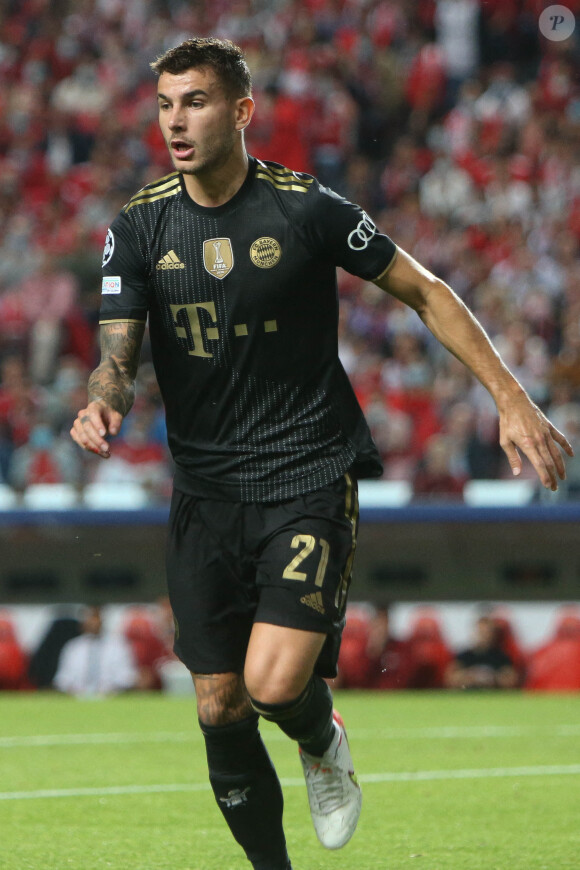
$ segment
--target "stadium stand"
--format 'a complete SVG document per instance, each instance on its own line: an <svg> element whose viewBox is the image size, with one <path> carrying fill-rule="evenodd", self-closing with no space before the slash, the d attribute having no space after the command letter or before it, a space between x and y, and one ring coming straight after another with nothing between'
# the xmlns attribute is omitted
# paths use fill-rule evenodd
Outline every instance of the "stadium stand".
<svg viewBox="0 0 580 870"><path fill-rule="evenodd" d="M532 653L529 659L525 684L525 688L538 691L580 691L580 611L568 607L563 609L557 622L553 637L546 643Z"/></svg>
<svg viewBox="0 0 580 870"><path fill-rule="evenodd" d="M233 12L225 2L182 4L136 0L129 5L90 0L81 7L69 0L12 0L0 11L0 73L4 82L0 131L0 481L21 488L47 480L84 486L97 476L98 462L91 456L72 459L65 444L73 406L96 359L100 255L107 224L134 189L166 172L168 164L156 122L148 60L189 33L227 36L243 44L253 69L258 112L248 135L249 149L260 158L275 157L296 169L309 171L371 211L386 232L446 280L468 301L530 393L553 416L578 421L580 377L579 298L580 176L574 159L580 133L578 60L573 41L551 42L542 38L534 25L538 3L528 0L503 3L460 0L461 16L456 15L457 0L422 0L416 3L303 0L271 4L249 0ZM372 286L341 273L341 356L369 419L385 462L385 479L410 482L417 494L460 497L465 481L507 477L507 467L496 444L495 417L487 395L453 359L444 357L416 318ZM149 372L141 406L133 411L133 435L171 475L170 461L160 434L159 398ZM117 473L150 478L151 463L135 461L135 450L124 445ZM51 437L59 447L50 464L41 455L30 465L30 442L45 444ZM150 499L166 498L167 491L158 468Z"/></svg>
<svg viewBox="0 0 580 870"><path fill-rule="evenodd" d="M257 113L248 134L249 151L315 175L368 210L386 233L449 283L472 308L533 398L580 448L580 175L576 157L580 140L580 93L577 43L543 40L536 27L540 0L367 0L277 0L245 0L234 7L223 0L176 3L169 0L83 0L8 0L0 6L0 464L0 510L62 506L64 498L89 508L132 508L167 503L172 469L165 444L163 414L146 341L139 376L138 401L118 440L118 459L107 464L72 449L67 432L85 393L86 376L97 361L101 252L108 223L137 188L168 172L169 161L157 125L149 60L190 34L227 36L244 46L254 75ZM380 505L404 506L414 499L464 499L470 506L524 504L538 496L528 468L516 487L497 441L496 414L488 395L455 359L443 353L413 313L372 286L340 271L340 354L385 460ZM365 610L349 622L342 654L352 665L349 685L407 685L408 635L396 637L375 678L365 669L370 615ZM549 657L544 648L530 657L526 687L545 687ZM571 500L580 494L580 449L560 492ZM526 654L508 635L504 646L523 679ZM561 636L550 641L575 651L576 639ZM580 13L578 0L565 4Z"/></svg>

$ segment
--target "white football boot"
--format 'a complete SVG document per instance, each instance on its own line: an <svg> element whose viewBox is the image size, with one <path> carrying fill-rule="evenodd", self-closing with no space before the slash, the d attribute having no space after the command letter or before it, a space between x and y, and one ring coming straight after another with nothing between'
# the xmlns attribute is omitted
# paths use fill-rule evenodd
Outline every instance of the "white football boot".
<svg viewBox="0 0 580 870"><path fill-rule="evenodd" d="M333 711L335 735L329 748L322 757L315 757L299 749L307 788L311 814L316 833L323 846L328 849L338 849L344 846L354 834L361 811L362 799L361 789L356 779L343 721L337 711Z"/></svg>

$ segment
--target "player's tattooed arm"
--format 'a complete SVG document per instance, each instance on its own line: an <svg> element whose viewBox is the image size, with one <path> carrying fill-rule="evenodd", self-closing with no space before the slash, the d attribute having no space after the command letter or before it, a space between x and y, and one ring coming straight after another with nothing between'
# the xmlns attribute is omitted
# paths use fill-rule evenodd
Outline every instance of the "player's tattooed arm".
<svg viewBox="0 0 580 870"><path fill-rule="evenodd" d="M87 407L79 411L70 431L72 439L83 449L94 452L103 458L110 457L110 449L107 437L119 434L122 421L131 408L135 397L135 383L141 346L146 324L138 322L117 322L101 325L101 362L90 377L88 386L89 398Z"/></svg>
<svg viewBox="0 0 580 870"><path fill-rule="evenodd" d="M135 383L145 324L137 322L119 322L101 325L101 362L91 375L88 384L89 402L101 401L125 417L132 407L135 396Z"/></svg>

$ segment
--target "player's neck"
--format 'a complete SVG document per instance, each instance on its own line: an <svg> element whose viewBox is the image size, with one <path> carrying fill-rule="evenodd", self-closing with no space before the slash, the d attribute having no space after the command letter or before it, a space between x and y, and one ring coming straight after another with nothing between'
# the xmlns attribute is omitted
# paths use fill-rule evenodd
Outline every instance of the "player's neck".
<svg viewBox="0 0 580 870"><path fill-rule="evenodd" d="M236 194L243 184L247 176L249 161L244 147L233 151L227 162L216 169L204 173L183 175L186 190L193 201L202 207L218 207L228 202Z"/></svg>

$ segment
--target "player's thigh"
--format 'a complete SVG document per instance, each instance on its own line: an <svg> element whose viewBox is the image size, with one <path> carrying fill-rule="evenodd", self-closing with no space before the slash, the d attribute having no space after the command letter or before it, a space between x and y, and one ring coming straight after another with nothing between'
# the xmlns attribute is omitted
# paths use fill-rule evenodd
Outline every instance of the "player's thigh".
<svg viewBox="0 0 580 870"><path fill-rule="evenodd" d="M264 509L263 520L264 535L257 563L257 582L260 596L254 623L265 623L328 636L315 670L322 676L334 676L341 635L356 544L358 520L358 504L356 484L348 474L333 484L283 504ZM320 667L326 657L327 663Z"/></svg>
<svg viewBox="0 0 580 870"><path fill-rule="evenodd" d="M176 491L173 496L169 523L167 549L167 570L168 592L176 623L175 652L192 673L209 674L235 672L241 675L257 601L253 569L245 559L239 504L193 498Z"/></svg>
<svg viewBox="0 0 580 870"><path fill-rule="evenodd" d="M299 696L309 681L326 640L326 634L265 623L256 622L253 627L246 658L244 677L247 690L252 697L264 703L284 703L292 700Z"/></svg>

